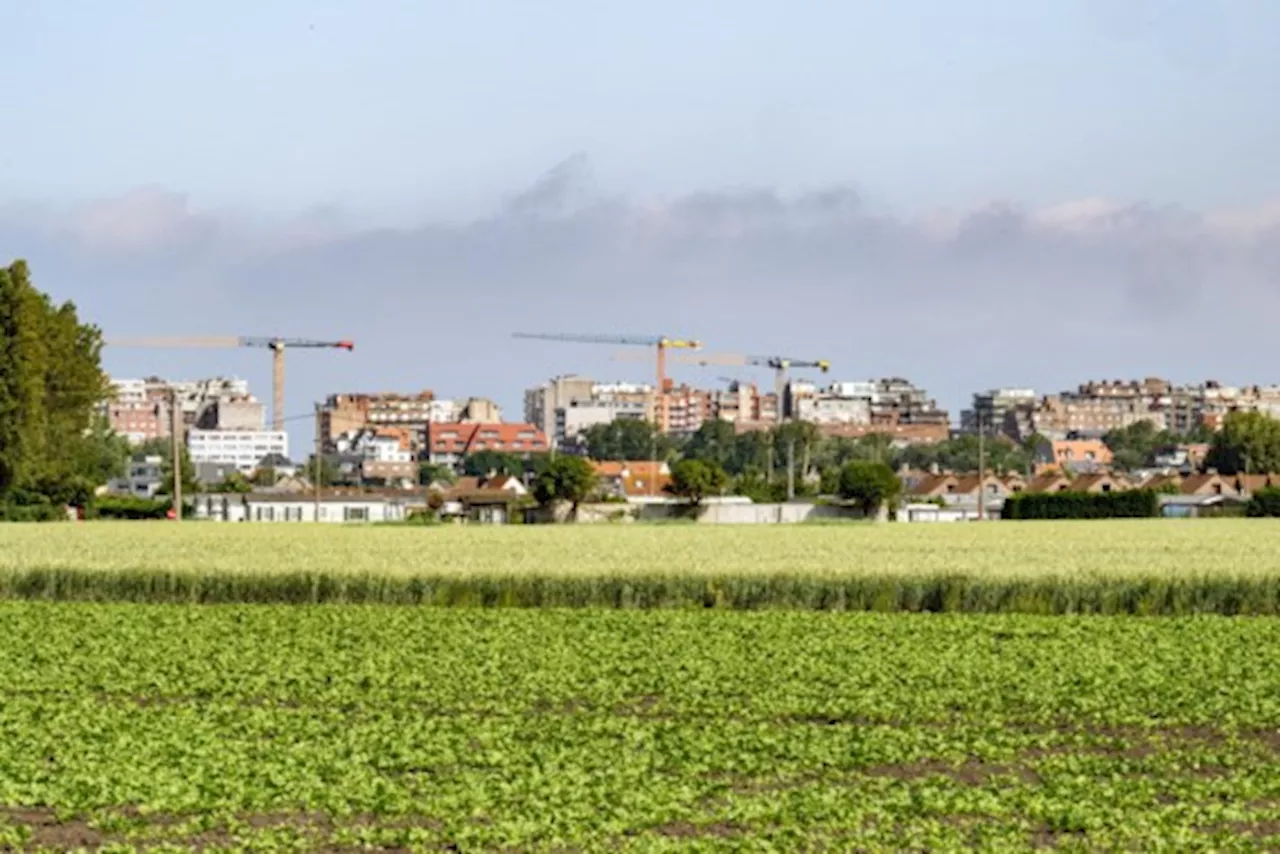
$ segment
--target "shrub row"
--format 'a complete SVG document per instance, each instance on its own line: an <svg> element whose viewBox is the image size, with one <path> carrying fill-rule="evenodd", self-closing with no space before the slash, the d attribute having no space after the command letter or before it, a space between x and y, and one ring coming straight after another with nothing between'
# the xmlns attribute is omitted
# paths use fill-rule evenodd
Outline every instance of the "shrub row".
<svg viewBox="0 0 1280 854"><path fill-rule="evenodd" d="M1152 490L1127 490L1107 493L1091 493L1067 491L1053 493L1017 494L1006 499L1001 514L1002 519L1026 520L1031 519L1099 519L1155 517L1159 515L1159 496Z"/></svg>

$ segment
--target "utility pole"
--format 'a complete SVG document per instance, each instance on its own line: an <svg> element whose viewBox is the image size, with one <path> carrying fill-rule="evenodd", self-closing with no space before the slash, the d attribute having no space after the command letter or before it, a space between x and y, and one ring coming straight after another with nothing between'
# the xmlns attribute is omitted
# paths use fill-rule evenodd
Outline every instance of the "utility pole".
<svg viewBox="0 0 1280 854"><path fill-rule="evenodd" d="M979 521L983 521L985 517L985 451L984 428L981 411L977 411L975 415L977 423L978 437L978 507L977 512Z"/></svg>
<svg viewBox="0 0 1280 854"><path fill-rule="evenodd" d="M791 436L788 443L787 476L787 500L790 501L795 498L795 437Z"/></svg>
<svg viewBox="0 0 1280 854"><path fill-rule="evenodd" d="M322 421L321 412L321 404L317 402L315 406L315 448L313 456L313 522L320 522L320 483L322 447L323 446L321 425Z"/></svg>
<svg viewBox="0 0 1280 854"><path fill-rule="evenodd" d="M169 399L171 422L171 458L172 480L172 510L175 522L180 522L182 518L181 462L181 441L182 427L181 412L178 402L176 387L170 386L169 391Z"/></svg>

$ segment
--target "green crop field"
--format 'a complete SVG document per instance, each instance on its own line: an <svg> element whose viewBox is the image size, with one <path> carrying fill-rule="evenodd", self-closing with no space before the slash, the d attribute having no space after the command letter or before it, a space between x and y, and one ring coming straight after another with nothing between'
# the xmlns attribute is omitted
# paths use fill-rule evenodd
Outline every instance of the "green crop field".
<svg viewBox="0 0 1280 854"><path fill-rule="evenodd" d="M641 851L694 850L839 851L1093 850L1246 851L1280 843L1280 622L1264 618L1181 618L575 609L443 609L376 606L213 606L7 602L0 612L0 849L206 850Z"/></svg>
<svg viewBox="0 0 1280 854"><path fill-rule="evenodd" d="M0 526L0 598L166 602L357 602L393 604L640 607L691 606L836 610L1179 614L1280 614L1280 522L1244 519L809 526L545 526L404 528L192 523L94 523Z"/></svg>

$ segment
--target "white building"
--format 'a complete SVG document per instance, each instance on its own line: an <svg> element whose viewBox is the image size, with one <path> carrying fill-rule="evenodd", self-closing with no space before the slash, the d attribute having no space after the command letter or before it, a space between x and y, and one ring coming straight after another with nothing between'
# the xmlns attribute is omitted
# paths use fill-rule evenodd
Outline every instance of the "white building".
<svg viewBox="0 0 1280 854"><path fill-rule="evenodd" d="M114 479L107 484L109 493L150 499L155 497L162 485L163 459L159 456L133 457L129 462L124 477Z"/></svg>
<svg viewBox="0 0 1280 854"><path fill-rule="evenodd" d="M426 508L426 497L423 493L385 494L323 494L318 503L314 496L306 494L250 493L246 494L205 494L193 496L195 519L234 522L293 522L370 523L403 521L411 511Z"/></svg>
<svg viewBox="0 0 1280 854"><path fill-rule="evenodd" d="M357 456L369 461L379 463L412 463L416 457L398 431L384 430L369 429L350 431L341 435L335 441L334 446L337 454Z"/></svg>
<svg viewBox="0 0 1280 854"><path fill-rule="evenodd" d="M612 423L617 420L647 420L648 408L644 403L625 401L617 401L608 403L580 403L556 409L554 441L557 446L562 447L575 443L587 429L593 426Z"/></svg>
<svg viewBox="0 0 1280 854"><path fill-rule="evenodd" d="M276 454L288 458L288 433L271 431L207 430L193 429L188 432L188 451L193 464L230 464L246 475L252 474L265 456Z"/></svg>

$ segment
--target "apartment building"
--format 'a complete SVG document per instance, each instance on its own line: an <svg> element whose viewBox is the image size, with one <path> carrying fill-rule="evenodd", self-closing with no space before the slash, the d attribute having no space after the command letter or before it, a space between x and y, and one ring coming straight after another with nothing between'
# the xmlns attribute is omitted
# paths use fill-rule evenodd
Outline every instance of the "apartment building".
<svg viewBox="0 0 1280 854"><path fill-rule="evenodd" d="M337 455L352 462L352 471L357 464L359 479L363 482L400 483L405 481L417 482L417 457L414 449L416 436L410 428L398 427L361 428L344 434L335 441L335 450Z"/></svg>
<svg viewBox="0 0 1280 854"><path fill-rule="evenodd" d="M1187 433L1199 428L1218 429L1226 415L1235 412L1259 412L1274 418L1280 418L1280 386L1228 386L1212 380L1201 383L1178 386L1172 390L1166 417L1170 431Z"/></svg>
<svg viewBox="0 0 1280 854"><path fill-rule="evenodd" d="M204 407L197 417L195 426L201 429L223 431L239 430L254 431L263 431L266 425L264 404L251 397L216 399Z"/></svg>
<svg viewBox="0 0 1280 854"><path fill-rule="evenodd" d="M710 391L682 384L668 388L664 393L668 433L678 436L691 434L697 431L704 422L718 417L716 402L716 394Z"/></svg>
<svg viewBox="0 0 1280 854"><path fill-rule="evenodd" d="M717 418L734 423L741 421L777 421L779 414L779 401L776 393L761 394L756 384L732 381L726 389L713 392L713 407Z"/></svg>
<svg viewBox="0 0 1280 854"><path fill-rule="evenodd" d="M1000 430L1019 442L1034 434L1060 440L1072 437L1097 438L1109 432L1147 421L1155 429L1185 434L1201 428L1216 430L1228 413L1254 411L1280 418L1280 386L1228 386L1212 380L1197 384L1175 385L1164 379L1147 378L1140 380L1103 380L1084 383L1073 390L1028 402L1026 394L988 393L974 396L976 411L985 406ZM1002 419L997 414L1002 407L1005 413Z"/></svg>
<svg viewBox="0 0 1280 854"><path fill-rule="evenodd" d="M112 378L111 394L101 409L112 429L134 444L170 436L172 423L170 401L173 394L180 411L180 421L184 431L199 426L209 429L262 429L262 407L250 393L248 383L242 379L219 377L190 381L169 381L154 376L143 379Z"/></svg>
<svg viewBox="0 0 1280 854"><path fill-rule="evenodd" d="M879 427L912 426L949 427L950 418L925 391L903 378L884 378L857 382L837 382L823 389L808 381L793 381L787 385L783 410L794 419L821 424L846 425L871 425Z"/></svg>
<svg viewBox="0 0 1280 854"><path fill-rule="evenodd" d="M575 375L556 376L543 384L526 390L524 394L524 415L525 421L536 426L547 436L559 436L557 429L557 411L579 404L586 406L595 404L594 393L597 383L591 378Z"/></svg>
<svg viewBox="0 0 1280 854"><path fill-rule="evenodd" d="M524 397L524 413L526 422L535 425L558 447L569 447L575 445L583 432L590 427L620 419L648 420L653 418L654 398L652 386L629 383L600 383L588 377L570 375L553 378L542 385L526 390Z"/></svg>
<svg viewBox="0 0 1280 854"><path fill-rule="evenodd" d="M479 423L449 422L427 424L424 452L431 463L457 466L466 455L486 450L503 452L523 456L547 452L549 447L546 435L533 424L525 423Z"/></svg>
<svg viewBox="0 0 1280 854"><path fill-rule="evenodd" d="M288 434L284 432L241 430L206 430L194 428L187 432L187 446L191 462L195 465L232 465L242 474L251 475L266 456L278 455L288 458Z"/></svg>
<svg viewBox="0 0 1280 854"><path fill-rule="evenodd" d="M992 389L973 394L972 408L961 412L961 430L968 433L977 433L979 425L989 433L1017 434L1019 421L1018 416L1023 413L1029 414L1036 406L1038 399L1035 390L1031 388L1005 388Z"/></svg>
<svg viewBox="0 0 1280 854"><path fill-rule="evenodd" d="M389 427L401 427L411 431L416 446L428 424L459 421L459 406L455 401L437 399L429 389L413 394L391 392L373 393L350 393L329 395L321 410L321 435L326 447L332 448L339 436L366 428Z"/></svg>

